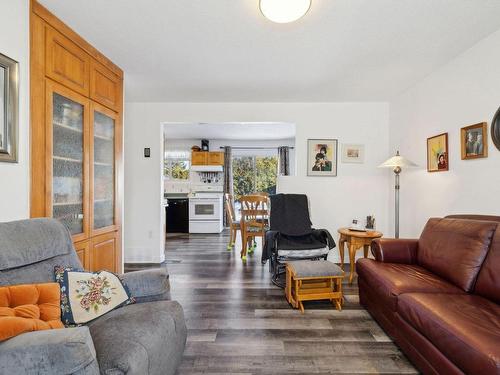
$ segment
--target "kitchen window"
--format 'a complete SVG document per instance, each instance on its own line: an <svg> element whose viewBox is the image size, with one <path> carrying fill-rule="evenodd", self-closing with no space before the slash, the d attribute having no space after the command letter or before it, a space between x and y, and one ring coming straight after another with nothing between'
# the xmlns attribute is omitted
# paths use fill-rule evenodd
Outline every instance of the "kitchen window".
<svg viewBox="0 0 500 375"><path fill-rule="evenodd" d="M166 179L172 180L176 180L185 181L189 180L189 172L191 163L190 156L191 155L189 151L166 151L164 158L164 175Z"/></svg>

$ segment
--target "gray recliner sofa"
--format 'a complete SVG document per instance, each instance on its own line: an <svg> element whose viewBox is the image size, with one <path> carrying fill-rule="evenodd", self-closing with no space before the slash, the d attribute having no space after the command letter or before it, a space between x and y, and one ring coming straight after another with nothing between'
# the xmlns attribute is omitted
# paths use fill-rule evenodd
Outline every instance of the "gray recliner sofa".
<svg viewBox="0 0 500 375"><path fill-rule="evenodd" d="M122 275L137 303L116 309L81 327L49 330L25 333L0 343L0 374L142 374L174 374L181 361L186 342L187 332L182 308L178 302L170 301L168 271L164 268L133 272ZM40 218L4 223L0 223L0 286L30 283L54 282L54 265L82 268L81 264L72 244L71 237L67 229L55 219Z"/></svg>

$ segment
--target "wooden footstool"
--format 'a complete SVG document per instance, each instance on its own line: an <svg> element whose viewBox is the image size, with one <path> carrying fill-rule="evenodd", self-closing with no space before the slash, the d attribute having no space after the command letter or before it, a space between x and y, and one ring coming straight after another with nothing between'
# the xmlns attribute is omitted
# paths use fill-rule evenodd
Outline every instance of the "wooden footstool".
<svg viewBox="0 0 500 375"><path fill-rule="evenodd" d="M304 313L304 307L302 301L315 300L330 300L339 311L341 310L343 301L342 286L342 280L344 276L344 272L340 267L333 263L328 261L320 261L303 260L288 262L286 266L286 285L285 292L287 300L294 308L300 308L301 312Z"/></svg>

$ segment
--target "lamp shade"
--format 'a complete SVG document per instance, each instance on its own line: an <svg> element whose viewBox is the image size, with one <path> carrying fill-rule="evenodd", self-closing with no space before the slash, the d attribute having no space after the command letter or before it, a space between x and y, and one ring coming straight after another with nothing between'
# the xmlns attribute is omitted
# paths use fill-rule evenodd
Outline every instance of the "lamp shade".
<svg viewBox="0 0 500 375"><path fill-rule="evenodd" d="M379 165L379 168L383 168L388 167L386 168L407 167L417 167L418 165L411 161L401 156L400 155L398 150L396 154L396 155L390 158L383 163Z"/></svg>

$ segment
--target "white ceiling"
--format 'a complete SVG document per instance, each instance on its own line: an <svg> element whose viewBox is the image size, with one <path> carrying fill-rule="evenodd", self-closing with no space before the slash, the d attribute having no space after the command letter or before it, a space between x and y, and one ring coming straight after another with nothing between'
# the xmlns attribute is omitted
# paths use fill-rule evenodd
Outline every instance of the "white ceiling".
<svg viewBox="0 0 500 375"><path fill-rule="evenodd" d="M164 133L167 139L197 139L202 138L209 139L232 140L278 140L291 139L295 137L295 125L287 123L259 122L233 122L229 123L164 123Z"/></svg>
<svg viewBox="0 0 500 375"><path fill-rule="evenodd" d="M310 11L299 21L289 24L274 24L264 18L258 10L258 0L41 0L41 2L121 67L126 73L126 101L222 102L341 101L377 101L390 99L500 27L500 0L314 0Z"/></svg>

